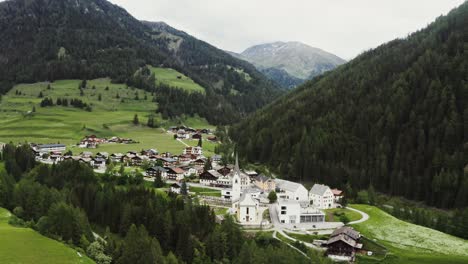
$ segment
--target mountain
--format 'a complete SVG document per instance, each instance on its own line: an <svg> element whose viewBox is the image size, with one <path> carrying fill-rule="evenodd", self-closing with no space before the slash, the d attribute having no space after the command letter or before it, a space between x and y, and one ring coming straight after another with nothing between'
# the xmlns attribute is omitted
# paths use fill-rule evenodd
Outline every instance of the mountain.
<svg viewBox="0 0 468 264"><path fill-rule="evenodd" d="M468 206L468 106L468 40L466 32L468 25L468 3L466 2L446 16L439 18L426 28L401 39L397 39L364 53L346 64L311 81L282 97L232 128L229 133L237 143L240 154L251 162L258 162L266 164L283 177L298 181L321 182L344 188L350 196L357 191L373 187L379 192L425 202L430 205L445 208L464 207Z"/></svg>
<svg viewBox="0 0 468 264"><path fill-rule="evenodd" d="M177 91L178 102L196 103L201 107L176 113L190 115L197 114L206 118L213 124L225 124L238 120L243 116L270 102L283 92L247 62L237 59L218 49L183 32L162 23L151 23L138 21L123 9L104 0L10 0L0 3L0 37L4 40L0 44L0 92L6 92L16 83L44 81L51 81L61 79L89 79L109 76L114 82L134 84L131 79L142 66L149 65L174 69L189 77L206 90L203 97ZM159 110L169 117L175 117L173 109L161 109L170 106L162 104ZM167 97L169 93L167 89L159 88L160 97Z"/></svg>
<svg viewBox="0 0 468 264"><path fill-rule="evenodd" d="M283 87L289 83L294 83L310 79L327 71L334 69L338 66L347 62L337 56L317 48L314 48L299 42L275 42L253 46L247 49L243 52L239 54L232 53L230 54L250 62L272 79L278 81ZM284 75L285 72L290 76Z"/></svg>

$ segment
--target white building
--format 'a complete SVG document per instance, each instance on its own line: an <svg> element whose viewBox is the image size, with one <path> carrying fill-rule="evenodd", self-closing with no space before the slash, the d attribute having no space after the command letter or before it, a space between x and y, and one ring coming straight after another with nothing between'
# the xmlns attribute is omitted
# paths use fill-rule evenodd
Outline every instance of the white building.
<svg viewBox="0 0 468 264"><path fill-rule="evenodd" d="M40 145L37 145L32 148L37 152L42 153L57 152L61 152L66 150L66 145L62 144L44 144Z"/></svg>
<svg viewBox="0 0 468 264"><path fill-rule="evenodd" d="M278 179L276 179L276 187L278 199L283 199L299 201L309 201L309 194L306 188L301 184L289 181Z"/></svg>
<svg viewBox="0 0 468 264"><path fill-rule="evenodd" d="M321 209L325 209L334 208L335 197L332 191L328 186L320 184L314 184L309 193L310 200L311 200L313 205L317 208Z"/></svg>
<svg viewBox="0 0 468 264"><path fill-rule="evenodd" d="M240 223L253 223L257 221L258 219L258 202L254 199L250 193L243 193L238 201L233 204L234 210L236 210L237 216L238 219Z"/></svg>
<svg viewBox="0 0 468 264"><path fill-rule="evenodd" d="M183 154L185 155L189 154L187 155L193 155L191 154L198 156L202 155L203 153L202 147L201 147L195 146L197 147L187 147L183 150Z"/></svg>
<svg viewBox="0 0 468 264"><path fill-rule="evenodd" d="M310 207L307 201L301 202L295 200L279 199L276 205L278 216L280 222L286 224L310 223L321 222L325 222L325 214L316 208Z"/></svg>

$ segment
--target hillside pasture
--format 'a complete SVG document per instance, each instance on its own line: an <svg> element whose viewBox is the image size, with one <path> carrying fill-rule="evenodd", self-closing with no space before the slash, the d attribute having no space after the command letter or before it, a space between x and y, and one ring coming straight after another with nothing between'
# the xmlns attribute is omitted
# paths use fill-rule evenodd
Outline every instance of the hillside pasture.
<svg viewBox="0 0 468 264"><path fill-rule="evenodd" d="M20 228L14 227L8 224L8 221L11 215L7 210L0 208L0 263L23 263L46 264L88 264L95 263L84 255L78 255L77 251L59 242L43 236L29 228Z"/></svg>
<svg viewBox="0 0 468 264"><path fill-rule="evenodd" d="M468 241L428 228L409 223L398 219L390 215L376 207L365 205L352 205L351 207L355 208L369 214L370 218L365 222L358 224L352 226L363 234L367 238L384 246L388 249L388 253L384 260L366 257L360 257L358 263L406 263L410 264L423 263L468 263Z"/></svg>
<svg viewBox="0 0 468 264"><path fill-rule="evenodd" d="M205 93L205 89L201 86L193 81L192 79L181 73L171 68L167 68L149 67L151 72L155 74L157 84L164 84L172 87L179 88L183 89L189 92L196 92Z"/></svg>

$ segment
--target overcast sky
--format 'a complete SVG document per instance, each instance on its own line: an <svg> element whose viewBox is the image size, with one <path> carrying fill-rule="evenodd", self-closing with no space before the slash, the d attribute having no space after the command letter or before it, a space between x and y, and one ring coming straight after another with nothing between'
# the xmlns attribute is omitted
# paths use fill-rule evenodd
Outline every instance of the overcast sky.
<svg viewBox="0 0 468 264"><path fill-rule="evenodd" d="M464 2L464 0L110 0L116 4L122 6L138 19L154 21L163 21L198 38L206 41L222 49L240 52L252 45L276 41L299 41L331 52L346 59L351 59L363 51L398 37L404 37L409 33L424 27L436 18Z"/></svg>

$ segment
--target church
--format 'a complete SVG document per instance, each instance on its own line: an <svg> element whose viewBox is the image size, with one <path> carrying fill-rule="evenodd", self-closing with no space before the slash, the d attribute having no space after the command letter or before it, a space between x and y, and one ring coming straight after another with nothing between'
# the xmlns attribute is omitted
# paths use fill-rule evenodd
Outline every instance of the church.
<svg viewBox="0 0 468 264"><path fill-rule="evenodd" d="M259 220L258 216L258 212L259 202L253 198L251 194L246 191L249 184L246 183L250 181L249 177L240 171L238 160L238 158L236 155L236 160L235 167L232 173L232 193L231 191L232 199L232 209L236 214L238 221L242 224L250 223L254 223Z"/></svg>

